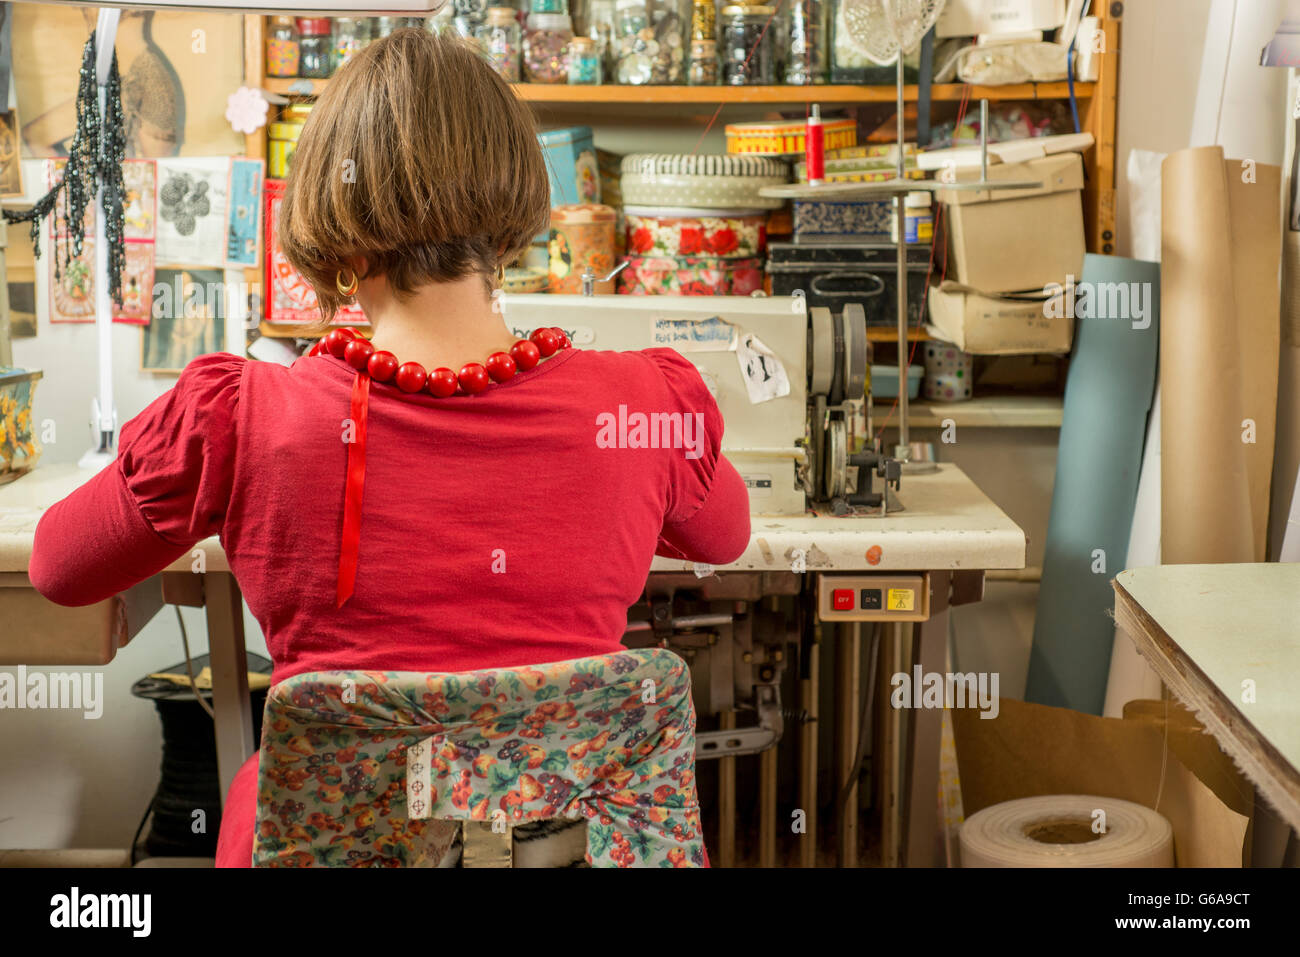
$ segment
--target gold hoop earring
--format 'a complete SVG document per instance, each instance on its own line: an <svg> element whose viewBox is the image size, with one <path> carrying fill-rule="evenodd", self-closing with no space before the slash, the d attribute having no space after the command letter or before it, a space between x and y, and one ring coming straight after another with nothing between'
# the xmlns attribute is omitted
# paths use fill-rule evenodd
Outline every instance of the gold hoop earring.
<svg viewBox="0 0 1300 957"><path fill-rule="evenodd" d="M506 268L504 262L499 263L496 271L497 285L502 287L504 284Z"/></svg>
<svg viewBox="0 0 1300 957"><path fill-rule="evenodd" d="M354 295L358 287L358 280L354 271L348 270L351 276L350 281L345 284L342 278L343 270L339 270L336 274L336 288L339 294L344 297L350 297Z"/></svg>

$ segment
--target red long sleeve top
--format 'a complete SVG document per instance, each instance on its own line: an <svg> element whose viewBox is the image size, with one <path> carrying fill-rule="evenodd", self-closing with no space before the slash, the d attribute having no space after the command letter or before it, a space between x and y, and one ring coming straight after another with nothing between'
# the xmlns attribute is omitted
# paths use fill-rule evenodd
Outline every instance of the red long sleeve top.
<svg viewBox="0 0 1300 957"><path fill-rule="evenodd" d="M641 594L654 553L721 565L738 557L749 541L749 506L744 482L719 451L723 427L717 406L692 364L670 349L620 353L569 349L481 395L438 399L374 382L370 397L359 561L354 594L341 609L335 607L353 369L331 356L304 357L288 368L217 353L190 362L174 388L121 428L118 459L40 519L29 572L34 587L53 601L74 606L104 599L161 570L211 535L217 534L250 608L261 625L274 666L273 681L312 670L361 669L450 672L572 659L619 649L629 607ZM247 866L251 857L256 754L235 778L223 817L218 865ZM638 429L636 413L646 414L652 427Z"/></svg>

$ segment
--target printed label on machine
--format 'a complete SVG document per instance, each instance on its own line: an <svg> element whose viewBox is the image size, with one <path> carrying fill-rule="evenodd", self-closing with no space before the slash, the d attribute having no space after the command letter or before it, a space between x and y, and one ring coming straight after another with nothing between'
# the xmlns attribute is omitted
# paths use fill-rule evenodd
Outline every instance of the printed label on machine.
<svg viewBox="0 0 1300 957"><path fill-rule="evenodd" d="M908 588L889 588L887 593L888 611L915 611L915 591Z"/></svg>
<svg viewBox="0 0 1300 957"><path fill-rule="evenodd" d="M763 497L772 495L772 478L771 474L749 473L743 473L742 477L751 497Z"/></svg>
<svg viewBox="0 0 1300 957"><path fill-rule="evenodd" d="M650 319L651 347L670 347L682 352L722 352L736 350L738 333L735 326L719 317L715 316L705 319L677 319L658 317Z"/></svg>
<svg viewBox="0 0 1300 957"><path fill-rule="evenodd" d="M746 334L740 340L736 352L751 403L756 404L791 394L791 387L785 368L780 359L753 334Z"/></svg>
<svg viewBox="0 0 1300 957"><path fill-rule="evenodd" d="M589 326L577 326L575 327L560 327L574 345L591 345L595 340L595 330ZM530 335L532 330L511 326L511 332L516 338L525 339Z"/></svg>

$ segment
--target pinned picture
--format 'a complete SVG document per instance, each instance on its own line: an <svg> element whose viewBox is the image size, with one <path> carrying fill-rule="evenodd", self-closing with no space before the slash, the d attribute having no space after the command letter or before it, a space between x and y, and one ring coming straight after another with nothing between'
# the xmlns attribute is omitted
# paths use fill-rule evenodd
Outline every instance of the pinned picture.
<svg viewBox="0 0 1300 957"><path fill-rule="evenodd" d="M153 241L155 237L157 194L156 184L157 174L156 163L151 160L125 160L122 165L125 194L124 203L124 238L128 241Z"/></svg>
<svg viewBox="0 0 1300 957"><path fill-rule="evenodd" d="M81 256L71 258L56 272L52 261L49 268L50 282L50 322L55 323L95 321L94 269L94 238L88 235L84 241Z"/></svg>
<svg viewBox="0 0 1300 957"><path fill-rule="evenodd" d="M27 223L7 224L6 275L9 299L10 334L14 338L29 338L37 335L36 307L36 268Z"/></svg>
<svg viewBox="0 0 1300 957"><path fill-rule="evenodd" d="M18 135L18 121L16 109L0 113L0 196L9 197L24 195Z"/></svg>
<svg viewBox="0 0 1300 957"><path fill-rule="evenodd" d="M156 269L151 307L151 322L141 330L141 370L149 372L179 374L189 362L198 356L222 351L224 347L226 306L222 271L218 269Z"/></svg>
<svg viewBox="0 0 1300 957"><path fill-rule="evenodd" d="M262 199L262 188L265 165L263 160L238 157L231 160L229 188L228 236L227 240L226 263L228 267L255 267L260 264L259 251Z"/></svg>
<svg viewBox="0 0 1300 957"><path fill-rule="evenodd" d="M221 266L225 263L227 234L226 216L230 159L220 158L157 160L158 198L155 259L157 263L171 265Z"/></svg>
<svg viewBox="0 0 1300 957"><path fill-rule="evenodd" d="M125 247L125 268L122 275L122 306L113 305L113 316L115 321L131 324L145 325L150 322L154 279L154 247L152 243L140 242L126 242Z"/></svg>

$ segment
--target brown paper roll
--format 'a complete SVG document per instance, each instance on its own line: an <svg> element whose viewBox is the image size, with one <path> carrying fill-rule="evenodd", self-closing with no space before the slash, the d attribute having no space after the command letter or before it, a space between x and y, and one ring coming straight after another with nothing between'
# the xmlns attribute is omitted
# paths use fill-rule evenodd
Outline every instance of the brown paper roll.
<svg viewBox="0 0 1300 957"><path fill-rule="evenodd" d="M1280 167L1260 164L1244 165L1250 161L1228 160L1226 164L1233 251L1232 270L1239 353L1242 359L1242 417L1255 420L1256 442L1242 445L1247 468L1252 519L1253 561L1265 561L1276 428L1281 311L1280 288L1282 220Z"/></svg>
<svg viewBox="0 0 1300 957"><path fill-rule="evenodd" d="M1279 325L1278 271L1280 267L1280 172L1277 167L1226 160L1220 147L1204 147L1174 152L1162 163L1162 253L1160 371L1162 395L1162 560L1166 563L1263 561L1275 422ZM1255 443L1243 442L1245 418L1255 420Z"/></svg>

